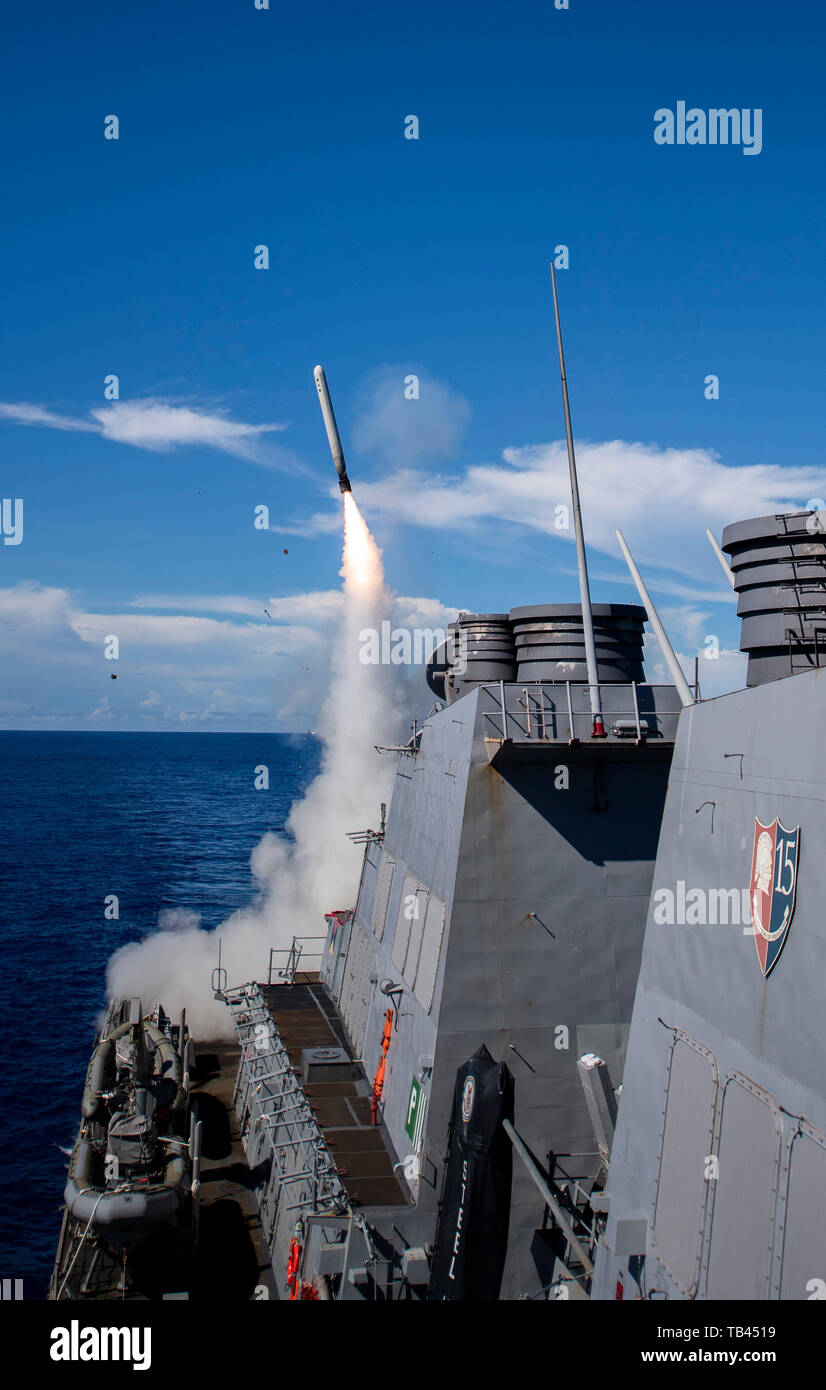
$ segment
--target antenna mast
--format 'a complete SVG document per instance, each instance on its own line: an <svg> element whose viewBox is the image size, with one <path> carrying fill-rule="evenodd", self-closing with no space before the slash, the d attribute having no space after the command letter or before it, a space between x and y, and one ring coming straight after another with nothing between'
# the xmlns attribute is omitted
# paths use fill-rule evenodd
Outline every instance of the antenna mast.
<svg viewBox="0 0 826 1390"><path fill-rule="evenodd" d="M616 535L640 599L647 612L648 619L653 629L683 706L687 707L695 702L682 669L661 622L659 616L621 531L616 529Z"/></svg>
<svg viewBox="0 0 826 1390"><path fill-rule="evenodd" d="M706 528L706 535L715 553L732 588L735 589L735 582L734 575L726 558L713 533L709 528Z"/></svg>
<svg viewBox="0 0 826 1390"><path fill-rule="evenodd" d="M601 696L599 687L588 576L569 403L554 267L553 259L550 264L555 320L559 357L573 509L578 571L589 693L593 725L592 737L605 737L605 732L602 715Z"/></svg>

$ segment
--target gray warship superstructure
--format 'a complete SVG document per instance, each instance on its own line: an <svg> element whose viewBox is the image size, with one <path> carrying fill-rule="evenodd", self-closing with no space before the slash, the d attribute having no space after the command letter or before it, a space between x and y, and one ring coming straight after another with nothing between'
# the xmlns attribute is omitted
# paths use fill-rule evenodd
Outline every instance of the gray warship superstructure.
<svg viewBox="0 0 826 1390"><path fill-rule="evenodd" d="M599 1204L607 1224L597 1252L593 1294L602 1298L805 1300L826 1294L826 1081L823 1040L826 928L824 922L826 815L826 671L820 669L826 626L826 552L822 511L757 518L727 527L723 537L742 620L742 650L748 653L747 689L696 704L681 715L672 765L609 1175Z"/></svg>
<svg viewBox="0 0 826 1390"><path fill-rule="evenodd" d="M580 607L568 604L516 609L509 614L463 615L458 623L462 661L439 652L428 670L432 690L445 698L399 750L390 810L379 831L368 833L355 909L331 913L323 945L299 941L271 962L267 985L218 986L236 1020L242 1053L235 1101L251 1169L260 1174L259 1204L280 1297L354 1298L453 1297L533 1297L560 1279L579 1292L588 1285L592 1236L588 1195L603 1174L614 1093L621 1077L666 784L680 702L674 687L642 683L643 608L629 604L592 607L605 737L594 738ZM493 1126L509 1135L494 1198L464 1193L457 1209L446 1191L446 1152L457 1143L454 1088L463 1065L459 1127L469 1131L491 1069L497 1070L496 1092L510 1101Z"/></svg>

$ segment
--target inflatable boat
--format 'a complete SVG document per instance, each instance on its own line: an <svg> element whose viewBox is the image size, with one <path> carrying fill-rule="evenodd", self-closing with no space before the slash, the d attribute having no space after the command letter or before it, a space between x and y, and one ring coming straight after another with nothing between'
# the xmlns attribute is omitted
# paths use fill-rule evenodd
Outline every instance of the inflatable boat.
<svg viewBox="0 0 826 1390"><path fill-rule="evenodd" d="M184 1022L178 1029L177 1047L169 1019L159 1005L154 1014L144 1019L140 999L112 1002L91 1058L82 1097L80 1130L70 1160L64 1201L73 1217L112 1248L125 1251L162 1224L177 1223L190 1192L189 1115L187 1056Z"/></svg>

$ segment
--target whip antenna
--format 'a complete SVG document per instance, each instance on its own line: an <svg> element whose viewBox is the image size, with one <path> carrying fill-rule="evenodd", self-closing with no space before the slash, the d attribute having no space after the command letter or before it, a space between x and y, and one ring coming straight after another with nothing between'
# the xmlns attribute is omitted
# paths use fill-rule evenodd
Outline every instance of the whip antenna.
<svg viewBox="0 0 826 1390"><path fill-rule="evenodd" d="M593 724L592 737L605 737L605 732L602 715L601 696L599 687L588 576L570 412L559 311L553 260L550 264L555 319L560 367L573 510L578 572L590 703Z"/></svg>

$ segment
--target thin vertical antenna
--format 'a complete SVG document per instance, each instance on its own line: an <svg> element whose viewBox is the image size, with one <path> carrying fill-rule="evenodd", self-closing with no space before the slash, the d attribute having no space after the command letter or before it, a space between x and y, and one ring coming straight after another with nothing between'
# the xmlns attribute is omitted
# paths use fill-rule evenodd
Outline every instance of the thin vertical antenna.
<svg viewBox="0 0 826 1390"><path fill-rule="evenodd" d="M566 435L573 509L578 571L590 702L593 724L592 737L605 737L602 715L601 697L599 688L586 555L584 541L566 375L553 259L550 264L555 320L559 355Z"/></svg>

